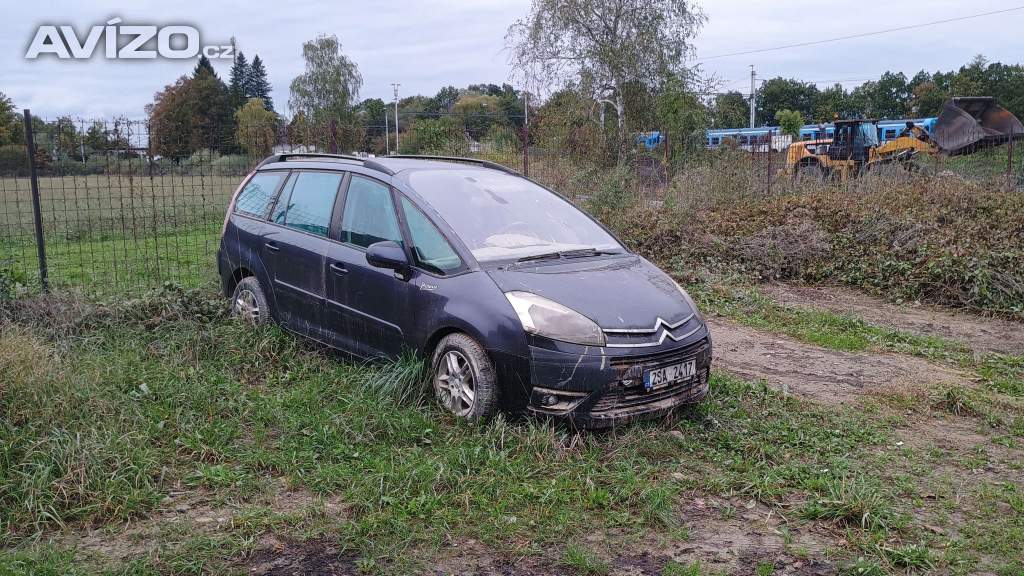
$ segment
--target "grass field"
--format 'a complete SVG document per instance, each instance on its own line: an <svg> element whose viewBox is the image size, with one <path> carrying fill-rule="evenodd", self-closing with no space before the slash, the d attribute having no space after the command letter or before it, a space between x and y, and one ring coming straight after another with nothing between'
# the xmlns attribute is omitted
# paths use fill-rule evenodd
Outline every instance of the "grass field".
<svg viewBox="0 0 1024 576"><path fill-rule="evenodd" d="M268 540L330 547L365 573L403 574L450 562L456 550L535 563L538 573L607 574L622 568L615 563L638 550L649 550L663 573L713 573L655 552L696 537L695 502L715 502L707 521L727 523L754 511L770 512L767 525L783 540L786 562L813 557L856 575L941 571L963 574L984 570L1008 576L1024 569L1024 489L1021 464L1003 453L1024 443L1020 404L1005 404L999 392L973 398L970 413L989 433L963 453L902 443L895 431L922 414L945 413L951 405L917 406L912 413L891 398L850 406L820 406L719 372L713 376L711 400L674 421L630 427L606 434L580 435L535 421L503 421L479 428L457 424L423 398L415 361L368 367L350 364L272 328L256 331L225 319L216 294L166 293L122 308L95 307L82 301L36 300L15 311L0 333L0 447L0 531L6 544L0 560L13 573L245 573ZM848 321L828 321L835 346L846 347L874 330ZM781 562L777 553L740 559L751 568ZM79 536L87 526L100 527L102 544ZM821 318L798 317L802 327L821 326ZM1018 481L993 473L975 475L970 470L1005 470ZM955 349L949 342L916 342L922 346ZM760 306L767 318L779 314Z"/></svg>
<svg viewBox="0 0 1024 576"><path fill-rule="evenodd" d="M714 322L731 323L814 355L836 352L928 362L936 371L959 370L957 383L860 390L851 402L822 401L771 384L772 370L747 378L716 369L707 402L668 421L633 425L601 434L580 433L536 420L503 418L479 428L456 423L428 399L417 359L374 365L354 364L272 327L255 331L225 318L225 304L215 290L214 254L224 207L237 178L172 177L110 184L102 178L46 179L43 206L52 283L103 294L98 301L66 291L0 302L0 574L286 574L332 570L346 574L719 574L1024 574L1024 354L983 351L944 338L873 323L857 316L776 302L748 282L751 275L714 258L680 259L684 241L672 235L652 256L685 283ZM0 264L31 285L35 267L26 180L3 181L6 233L0 233ZM621 174L599 180L542 166L601 208L626 212ZM952 221L945 212L887 214L883 203L871 216L894 228L941 229ZM990 200L977 209L955 209L980 236L977 213L1013 231L1012 203ZM759 179L742 169L734 175L707 174L708 201L734 203L727 190ZM752 220L726 215L717 224L730 234L701 240L741 246ZM785 247L803 245L773 223L771 239ZM820 211L823 223L840 213L812 203L800 212ZM199 289L150 291L166 282ZM905 275L903 261L893 260L894 276ZM753 262L766 250L746 248ZM111 296L145 293L132 301Z"/></svg>
<svg viewBox="0 0 1024 576"><path fill-rule="evenodd" d="M53 286L78 286L90 292L105 294L136 294L168 282L192 287L208 281L215 272L214 256L225 208L240 176L196 176L141 178L93 176L40 178L40 195L50 281ZM32 222L32 211L29 179L0 179L4 230L0 235L0 269L6 268L30 285L38 286L38 262Z"/></svg>

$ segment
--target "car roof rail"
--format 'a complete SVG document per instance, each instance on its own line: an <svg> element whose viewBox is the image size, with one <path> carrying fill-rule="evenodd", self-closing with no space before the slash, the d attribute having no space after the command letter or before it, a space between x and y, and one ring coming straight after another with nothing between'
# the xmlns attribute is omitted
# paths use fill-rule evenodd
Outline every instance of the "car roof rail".
<svg viewBox="0 0 1024 576"><path fill-rule="evenodd" d="M269 164L286 161L293 158L300 158L313 159L320 158L329 159L350 160L354 161L365 162L366 159L359 156L325 153L315 153L305 152L303 153L280 153L269 156L257 165L257 169Z"/></svg>
<svg viewBox="0 0 1024 576"><path fill-rule="evenodd" d="M502 171L514 175L520 176L521 174L513 169L498 163L491 161L482 159L452 156L430 155L417 155L399 154L387 156L384 158L416 159L455 162L474 164L485 167Z"/></svg>

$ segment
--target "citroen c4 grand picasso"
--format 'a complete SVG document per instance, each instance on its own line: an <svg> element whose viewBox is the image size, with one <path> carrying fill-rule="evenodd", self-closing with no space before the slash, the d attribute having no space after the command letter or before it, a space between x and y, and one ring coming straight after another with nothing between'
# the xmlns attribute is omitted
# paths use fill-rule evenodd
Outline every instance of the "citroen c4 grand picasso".
<svg viewBox="0 0 1024 576"><path fill-rule="evenodd" d="M288 330L362 358L394 357L411 348L429 361L430 377L438 402L454 415L469 420L485 420L500 410L546 415L586 427L601 427L666 413L679 406L701 400L707 394L712 347L709 329L688 294L661 270L624 247L609 231L557 194L500 165L478 160L418 157L362 158L314 154L284 154L268 157L242 182L229 207L217 257L224 293L231 298L233 313L257 323L273 320Z"/></svg>

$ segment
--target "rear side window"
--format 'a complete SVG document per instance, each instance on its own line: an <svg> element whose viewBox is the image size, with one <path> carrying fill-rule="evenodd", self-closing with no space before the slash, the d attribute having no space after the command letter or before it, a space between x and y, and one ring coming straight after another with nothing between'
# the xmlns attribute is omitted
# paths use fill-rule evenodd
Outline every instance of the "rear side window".
<svg viewBox="0 0 1024 576"><path fill-rule="evenodd" d="M272 220L276 223L300 230L324 236L328 234L334 204L343 174L318 172L298 172L282 193L280 200L275 208Z"/></svg>
<svg viewBox="0 0 1024 576"><path fill-rule="evenodd" d="M427 217L404 196L401 200L402 208L409 229L412 248L417 262L421 267L436 273L442 274L456 270L462 266L462 261L458 255L440 232Z"/></svg>
<svg viewBox="0 0 1024 576"><path fill-rule="evenodd" d="M390 189L382 183L366 178L353 175L346 197L341 229L341 241L365 248L374 243L388 240L403 243L391 198Z"/></svg>
<svg viewBox="0 0 1024 576"><path fill-rule="evenodd" d="M276 190L287 173L281 172L259 173L252 177L236 198L234 212L261 218L265 217L267 208L271 201Z"/></svg>

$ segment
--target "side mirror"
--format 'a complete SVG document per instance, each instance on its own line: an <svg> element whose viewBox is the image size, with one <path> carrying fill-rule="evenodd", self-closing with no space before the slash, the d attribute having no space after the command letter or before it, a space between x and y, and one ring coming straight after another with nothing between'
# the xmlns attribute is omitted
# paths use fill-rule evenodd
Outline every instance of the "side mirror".
<svg viewBox="0 0 1024 576"><path fill-rule="evenodd" d="M399 244L393 241L381 241L370 245L367 249L366 254L366 260L371 266L399 271L403 270L409 266L409 262L403 249Z"/></svg>

